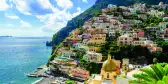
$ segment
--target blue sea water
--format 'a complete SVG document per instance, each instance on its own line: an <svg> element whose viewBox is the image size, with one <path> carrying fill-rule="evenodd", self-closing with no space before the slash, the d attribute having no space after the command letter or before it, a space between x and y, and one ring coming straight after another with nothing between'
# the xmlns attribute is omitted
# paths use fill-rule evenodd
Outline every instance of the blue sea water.
<svg viewBox="0 0 168 84"><path fill-rule="evenodd" d="M52 47L47 47L45 46L45 42L51 40L51 38L43 37L39 38L41 37L36 38L38 37L0 37L0 84L30 84L35 81L39 79L37 78L30 78L25 75L28 74L33 71L40 66L47 63L48 60L50 56Z"/></svg>

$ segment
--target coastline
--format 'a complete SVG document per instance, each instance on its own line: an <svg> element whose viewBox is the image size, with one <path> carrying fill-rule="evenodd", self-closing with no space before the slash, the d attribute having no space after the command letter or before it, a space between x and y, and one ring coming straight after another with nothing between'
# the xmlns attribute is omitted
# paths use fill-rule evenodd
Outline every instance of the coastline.
<svg viewBox="0 0 168 84"><path fill-rule="evenodd" d="M29 77L47 77L48 75L44 72L48 70L47 66L45 65L41 65L43 66L38 67L35 71L29 74L26 75Z"/></svg>
<svg viewBox="0 0 168 84"><path fill-rule="evenodd" d="M36 82L30 83L32 84L36 84L43 80L45 78L39 78L41 79L34 81Z"/></svg>
<svg viewBox="0 0 168 84"><path fill-rule="evenodd" d="M35 68L37 69L29 74L26 75L29 77L35 78L39 78L39 79L31 83L32 84L41 84L44 79L45 81L45 77L49 76L44 72L47 70L47 66L45 64L43 65L39 66L41 67Z"/></svg>

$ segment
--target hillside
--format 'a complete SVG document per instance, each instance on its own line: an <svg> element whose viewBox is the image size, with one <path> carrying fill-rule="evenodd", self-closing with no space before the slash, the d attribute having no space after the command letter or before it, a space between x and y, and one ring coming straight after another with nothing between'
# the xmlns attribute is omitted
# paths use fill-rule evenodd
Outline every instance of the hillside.
<svg viewBox="0 0 168 84"><path fill-rule="evenodd" d="M123 5L130 5L134 3L145 2L143 3L152 4L157 4L161 1L164 1L162 2L167 3L168 1L166 0L97 0L95 4L90 8L88 9L84 12L78 16L74 18L68 22L66 27L62 28L60 31L53 35L52 43L55 44L57 44L64 40L69 34L69 32L70 32L76 28L83 25L85 21L86 21L92 17L98 14L99 14L100 10L101 9L102 9L108 6L108 4Z"/></svg>

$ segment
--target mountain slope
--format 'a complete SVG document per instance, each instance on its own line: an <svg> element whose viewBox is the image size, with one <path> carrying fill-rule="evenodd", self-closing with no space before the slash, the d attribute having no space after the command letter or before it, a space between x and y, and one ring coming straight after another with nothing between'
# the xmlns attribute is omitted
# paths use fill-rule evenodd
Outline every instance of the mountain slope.
<svg viewBox="0 0 168 84"><path fill-rule="evenodd" d="M66 27L62 28L60 31L53 35L52 43L55 44L57 44L64 40L69 34L69 32L70 32L76 28L83 25L85 21L86 21L91 18L95 15L96 15L101 11L99 10L105 8L109 5L107 4L123 5L130 5L134 3L145 2L143 3L152 4L157 4L161 1L164 1L162 2L167 3L168 1L166 0L97 0L95 4L90 8L78 16L74 18L68 22Z"/></svg>

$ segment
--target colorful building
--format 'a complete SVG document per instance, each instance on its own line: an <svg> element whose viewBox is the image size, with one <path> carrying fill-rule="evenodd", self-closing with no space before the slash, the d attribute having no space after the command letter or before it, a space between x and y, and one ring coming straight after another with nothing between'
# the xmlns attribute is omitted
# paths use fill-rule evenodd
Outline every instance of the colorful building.
<svg viewBox="0 0 168 84"><path fill-rule="evenodd" d="M147 27L145 28L149 30L147 31L161 31L161 28L156 26L157 27Z"/></svg>
<svg viewBox="0 0 168 84"><path fill-rule="evenodd" d="M100 49L100 47L90 46L88 48L89 53L90 52L98 52Z"/></svg>
<svg viewBox="0 0 168 84"><path fill-rule="evenodd" d="M135 38L137 38L144 37L145 33L144 31L138 30L133 32L135 32Z"/></svg>
<svg viewBox="0 0 168 84"><path fill-rule="evenodd" d="M63 48L59 48L57 51L58 54L61 55L62 55L62 53L68 52L72 52L72 50L67 49Z"/></svg>
<svg viewBox="0 0 168 84"><path fill-rule="evenodd" d="M103 63L101 70L101 73L99 74L95 74L89 81L88 79L88 84L116 84L116 78L118 74L116 73L120 72L120 68L119 70L120 65L117 63L121 63L116 61L117 60L111 59L111 56L109 55L107 60Z"/></svg>
<svg viewBox="0 0 168 84"><path fill-rule="evenodd" d="M152 44L154 44L154 42L149 40L144 40L146 39L143 40L133 41L132 45L136 46L141 45L142 46L146 46Z"/></svg>
<svg viewBox="0 0 168 84"><path fill-rule="evenodd" d="M88 79L90 76L90 72L84 69L78 68L74 68L76 69L72 69L71 73L73 77L77 77L85 79Z"/></svg>
<svg viewBox="0 0 168 84"><path fill-rule="evenodd" d="M81 43L75 43L75 45L74 43L72 47L75 49L80 49L81 47Z"/></svg>
<svg viewBox="0 0 168 84"><path fill-rule="evenodd" d="M78 29L76 29L72 31L72 39L77 40L78 40L78 36L80 32L80 30Z"/></svg>
<svg viewBox="0 0 168 84"><path fill-rule="evenodd" d="M168 28L166 28L164 34L164 38L168 38Z"/></svg>
<svg viewBox="0 0 168 84"><path fill-rule="evenodd" d="M91 52L87 52L87 54L82 57L87 61L92 62L93 62L97 63L102 61L102 54L100 53Z"/></svg>
<svg viewBox="0 0 168 84"><path fill-rule="evenodd" d="M118 38L118 42L116 43L119 45L131 45L133 41L133 37L129 34L125 34L123 35Z"/></svg>
<svg viewBox="0 0 168 84"><path fill-rule="evenodd" d="M84 29L91 28L92 26L93 25L89 22L85 22L83 26Z"/></svg>
<svg viewBox="0 0 168 84"><path fill-rule="evenodd" d="M162 17L166 14L164 12L160 12L157 10L152 10L148 12L147 13L153 16L160 17Z"/></svg>
<svg viewBox="0 0 168 84"><path fill-rule="evenodd" d="M106 38L106 34L102 33L97 33L90 36L92 37L88 40L88 44L98 44L105 43Z"/></svg>

